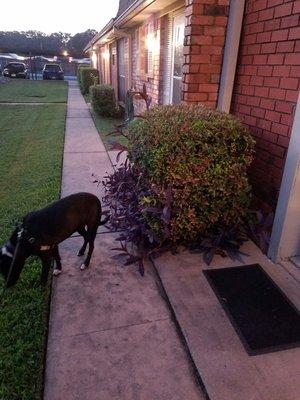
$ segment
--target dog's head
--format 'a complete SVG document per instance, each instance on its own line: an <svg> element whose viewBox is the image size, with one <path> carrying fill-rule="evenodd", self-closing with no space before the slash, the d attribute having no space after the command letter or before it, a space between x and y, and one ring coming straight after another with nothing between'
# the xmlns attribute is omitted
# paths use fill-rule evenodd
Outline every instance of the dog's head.
<svg viewBox="0 0 300 400"><path fill-rule="evenodd" d="M13 259L18 237L18 227L16 227L12 233L8 241L1 247L0 248L0 272L6 280L7 280Z"/></svg>
<svg viewBox="0 0 300 400"><path fill-rule="evenodd" d="M13 256L10 262L9 272L7 273L6 286L9 287L15 284L18 280L27 258L34 253L36 245L36 239L29 233L27 228L22 224L17 229L15 235L14 243L15 243L14 249ZM6 273L6 268L4 268Z"/></svg>
<svg viewBox="0 0 300 400"><path fill-rule="evenodd" d="M0 270L6 282L7 287L14 285L17 281L22 270L26 260L32 253L35 240L29 235L27 231L22 224L17 227L13 232L8 242L0 248Z"/></svg>

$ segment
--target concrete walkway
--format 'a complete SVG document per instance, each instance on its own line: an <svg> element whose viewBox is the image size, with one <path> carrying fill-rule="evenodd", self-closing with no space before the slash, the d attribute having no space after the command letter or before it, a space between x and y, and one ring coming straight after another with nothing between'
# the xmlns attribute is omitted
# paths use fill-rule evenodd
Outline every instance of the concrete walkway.
<svg viewBox="0 0 300 400"><path fill-rule="evenodd" d="M234 261L229 258L215 257L210 266L204 264L201 256L184 251L176 255L167 253L156 259L154 263L189 350L210 400L300 400L300 347L253 356L249 356L244 348L240 339L203 273L203 269L214 269L259 263L265 271L281 289L295 306L300 310L300 271L291 261L275 265L251 242L246 242L243 247L240 259Z"/></svg>
<svg viewBox="0 0 300 400"><path fill-rule="evenodd" d="M61 249L64 273L54 280L53 285L46 364L44 400L200 400L205 399L195 377L193 366L181 341L171 317L169 309L161 294L161 286L151 265L147 266L145 277L141 278L134 267L123 268L120 261L110 249L117 246L111 233L98 234L95 244L95 249L90 268L85 271L80 271L80 260L76 255L83 239L77 237L71 238L62 244ZM62 197L78 191L86 191L94 193L101 197L101 189L92 183L92 172L103 178L106 172L112 171L112 165L94 125L86 104L80 93L76 82L70 82L62 180Z"/></svg>

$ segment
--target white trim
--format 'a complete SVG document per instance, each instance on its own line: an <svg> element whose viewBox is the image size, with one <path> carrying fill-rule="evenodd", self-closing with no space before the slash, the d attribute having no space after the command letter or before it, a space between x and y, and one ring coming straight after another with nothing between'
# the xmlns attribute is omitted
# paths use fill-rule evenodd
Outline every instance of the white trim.
<svg viewBox="0 0 300 400"><path fill-rule="evenodd" d="M297 255L295 252L300 250L300 236L294 234L300 232L300 145L300 92L295 113L290 142L286 159L276 212L272 232L268 255L274 262Z"/></svg>
<svg viewBox="0 0 300 400"><path fill-rule="evenodd" d="M169 79L170 79L169 84L169 104L172 104L173 90L173 79L174 61L174 43L173 45L174 39L174 20L176 16L173 12L171 18L171 67Z"/></svg>
<svg viewBox="0 0 300 400"><path fill-rule="evenodd" d="M164 50L163 69L163 92L162 96L163 104L170 104L170 96L171 80L172 58L172 51L173 19L173 15L174 14L170 13L165 16L165 20L164 41L164 47L163 52Z"/></svg>
<svg viewBox="0 0 300 400"><path fill-rule="evenodd" d="M229 113L230 109L233 90L238 54L244 10L245 0L231 0L230 5L229 16L227 28L225 45L221 77L219 92L217 110Z"/></svg>

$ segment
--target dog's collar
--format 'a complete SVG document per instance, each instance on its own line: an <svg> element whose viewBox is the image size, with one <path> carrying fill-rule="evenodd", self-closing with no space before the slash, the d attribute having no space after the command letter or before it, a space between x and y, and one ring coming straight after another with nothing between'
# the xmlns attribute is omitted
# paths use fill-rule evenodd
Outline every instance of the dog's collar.
<svg viewBox="0 0 300 400"><path fill-rule="evenodd" d="M25 229L21 226L17 233L18 240L19 239L21 239L25 230L23 230Z"/></svg>
<svg viewBox="0 0 300 400"><path fill-rule="evenodd" d="M21 226L18 232L18 239L20 239L24 236L23 235L27 233L26 229L22 226ZM51 246L49 245L42 245L39 247L39 251L49 251L51 248ZM27 240L30 244L34 244L36 241L37 240L33 237L28 237L30 238L26 238Z"/></svg>
<svg viewBox="0 0 300 400"><path fill-rule="evenodd" d="M38 250L43 251L47 251L51 249L51 246L47 245L40 246L40 249Z"/></svg>
<svg viewBox="0 0 300 400"><path fill-rule="evenodd" d="M6 256L10 258L13 258L13 254L11 253L6 245L4 245L1 249L1 254Z"/></svg>

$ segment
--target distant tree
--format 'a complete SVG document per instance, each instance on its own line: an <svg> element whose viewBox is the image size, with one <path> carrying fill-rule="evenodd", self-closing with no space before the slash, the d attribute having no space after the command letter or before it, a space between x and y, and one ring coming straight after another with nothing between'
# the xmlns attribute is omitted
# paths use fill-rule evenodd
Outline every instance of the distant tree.
<svg viewBox="0 0 300 400"><path fill-rule="evenodd" d="M67 44L68 51L72 56L77 57L79 58L84 56L84 49L85 47L92 38L96 35L97 31L89 29L84 32L78 33L71 37Z"/></svg>
<svg viewBox="0 0 300 400"><path fill-rule="evenodd" d="M27 55L30 53L33 55L44 55L53 56L62 54L63 50L68 50L69 54L75 57L82 57L84 53L83 49L89 41L97 32L93 30L88 30L85 32L79 33L72 36L68 33L56 32L48 35L42 32L38 31L0 31L0 52L11 53L17 53L21 55Z"/></svg>
<svg viewBox="0 0 300 400"><path fill-rule="evenodd" d="M47 36L45 42L45 49L47 49L47 54L56 55L62 54L63 50L66 49L68 41L70 40L71 36L71 35L67 33L57 32L56 33L52 33L52 34Z"/></svg>

